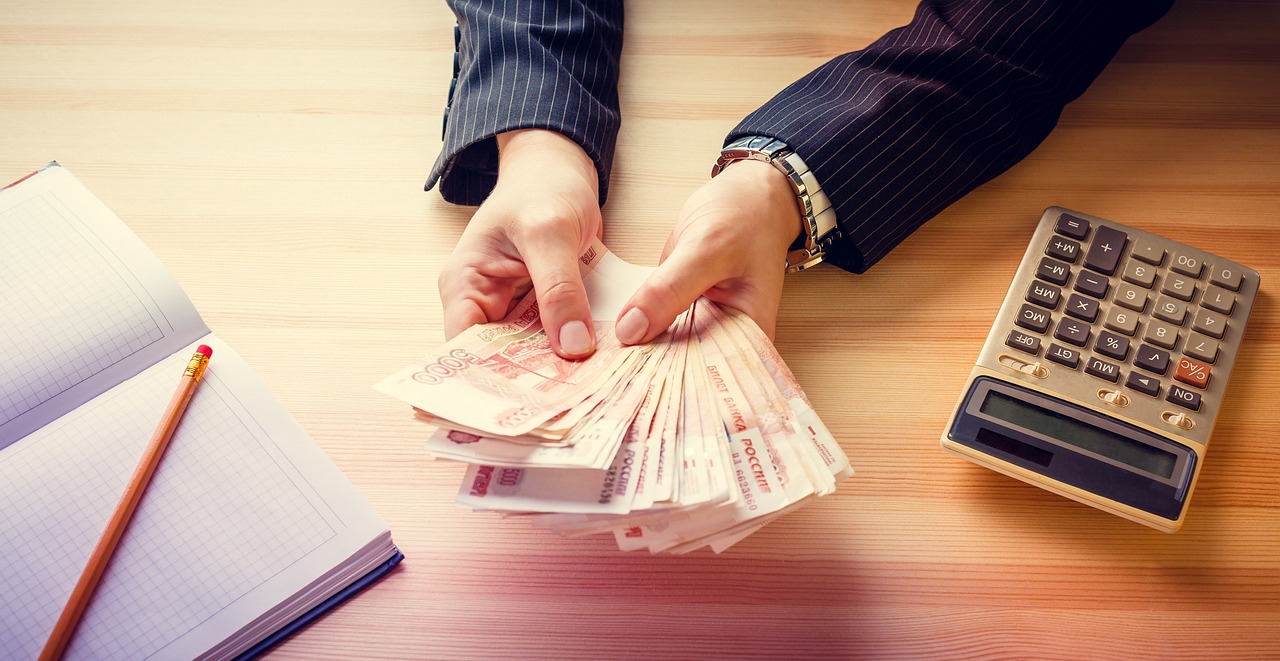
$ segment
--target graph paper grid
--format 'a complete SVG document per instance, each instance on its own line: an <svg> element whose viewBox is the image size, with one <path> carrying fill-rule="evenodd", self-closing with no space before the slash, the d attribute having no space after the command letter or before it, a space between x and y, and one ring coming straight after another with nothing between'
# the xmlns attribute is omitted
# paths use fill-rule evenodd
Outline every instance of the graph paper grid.
<svg viewBox="0 0 1280 661"><path fill-rule="evenodd" d="M74 215L52 192L0 211L0 295L0 307L6 319L0 326L0 425L11 420L164 337L164 329L126 279L100 251L100 244L86 238L74 226Z"/></svg>
<svg viewBox="0 0 1280 661"><path fill-rule="evenodd" d="M332 524L272 456L258 427L236 415L231 393L211 369L196 394L67 651L67 658L146 658L337 535ZM17 658L34 658L43 644L104 527L156 424L157 402L166 402L187 359L176 355L136 378L131 384L90 402L76 418L46 429L0 457L0 623L0 650Z"/></svg>

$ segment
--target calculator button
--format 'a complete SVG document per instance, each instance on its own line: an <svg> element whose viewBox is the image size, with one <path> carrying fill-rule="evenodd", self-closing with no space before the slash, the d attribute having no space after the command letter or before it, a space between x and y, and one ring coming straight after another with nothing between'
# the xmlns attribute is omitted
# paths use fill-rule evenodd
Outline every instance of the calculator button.
<svg viewBox="0 0 1280 661"><path fill-rule="evenodd" d="M1114 334L1107 331L1101 331L1098 336L1094 349L1097 353L1118 360L1123 361L1127 356L1129 350L1130 344L1128 339Z"/></svg>
<svg viewBox="0 0 1280 661"><path fill-rule="evenodd" d="M1137 372L1131 372L1126 380L1125 385L1144 394L1154 397L1158 397L1160 390L1160 384L1159 380L1148 376L1142 375Z"/></svg>
<svg viewBox="0 0 1280 661"><path fill-rule="evenodd" d="M1187 312L1187 305L1167 296L1161 296L1156 302L1153 312L1154 316L1177 326L1181 326L1185 320Z"/></svg>
<svg viewBox="0 0 1280 661"><path fill-rule="evenodd" d="M1082 347L1086 344L1091 334L1090 327L1086 324L1069 319L1063 319L1058 325L1054 335L1054 338Z"/></svg>
<svg viewBox="0 0 1280 661"><path fill-rule="evenodd" d="M1225 289L1215 286L1211 286L1206 288L1201 301L1202 306L1214 311L1229 315L1232 311L1236 300L1234 295Z"/></svg>
<svg viewBox="0 0 1280 661"><path fill-rule="evenodd" d="M1080 361L1081 353L1080 352L1055 343L1051 343L1045 354L1047 359L1074 369L1078 367Z"/></svg>
<svg viewBox="0 0 1280 661"><path fill-rule="evenodd" d="M1171 261L1170 268L1179 273L1198 279L1202 272L1203 264L1199 257L1185 252L1175 253Z"/></svg>
<svg viewBox="0 0 1280 661"><path fill-rule="evenodd" d="M1177 328L1152 319L1147 323L1145 332L1142 338L1147 342L1168 349L1173 349L1179 338L1179 334Z"/></svg>
<svg viewBox="0 0 1280 661"><path fill-rule="evenodd" d="M1006 345L1033 355L1039 352L1040 339L1013 329L1005 340Z"/></svg>
<svg viewBox="0 0 1280 661"><path fill-rule="evenodd" d="M1122 279L1130 283L1149 289L1153 287L1157 270L1155 267L1131 260L1127 264L1122 273Z"/></svg>
<svg viewBox="0 0 1280 661"><path fill-rule="evenodd" d="M1081 271L1078 276L1074 286L1074 290L1099 299L1103 298L1107 293L1109 286L1109 282L1107 278L1095 273L1087 271Z"/></svg>
<svg viewBox="0 0 1280 661"><path fill-rule="evenodd" d="M1169 274L1165 279L1161 288L1162 292L1169 295L1184 301L1191 301L1195 293L1195 288L1194 281L1188 278L1179 275Z"/></svg>
<svg viewBox="0 0 1280 661"><path fill-rule="evenodd" d="M1061 214L1056 223L1055 229L1059 233L1072 238L1082 240L1087 236L1090 226L1088 221L1068 214Z"/></svg>
<svg viewBox="0 0 1280 661"><path fill-rule="evenodd" d="M1212 267L1210 274L1210 282L1215 285L1234 291L1238 291L1242 282L1242 271L1237 267L1230 265Z"/></svg>
<svg viewBox="0 0 1280 661"><path fill-rule="evenodd" d="M1168 352L1146 345L1141 345L1135 353L1134 364L1139 367L1150 372L1160 375L1164 375L1168 369L1171 357Z"/></svg>
<svg viewBox="0 0 1280 661"><path fill-rule="evenodd" d="M1117 382L1119 378L1119 366L1094 357L1088 360L1085 370L1087 373L1112 382Z"/></svg>
<svg viewBox="0 0 1280 661"><path fill-rule="evenodd" d="M1150 239L1136 238L1132 252L1132 257L1156 266L1161 265L1165 256L1165 252L1157 243Z"/></svg>
<svg viewBox="0 0 1280 661"><path fill-rule="evenodd" d="M1125 335L1131 336L1135 334L1139 315L1138 314L1120 307L1112 307L1107 314L1104 323L1106 327Z"/></svg>
<svg viewBox="0 0 1280 661"><path fill-rule="evenodd" d="M1207 363L1212 363L1216 361L1219 347L1218 343L1202 335L1193 333L1188 338L1184 353L1192 357Z"/></svg>
<svg viewBox="0 0 1280 661"><path fill-rule="evenodd" d="M1066 264L1060 261L1047 257L1041 259L1037 274L1038 277L1048 282L1058 285L1065 285L1069 279L1070 273L1070 267Z"/></svg>
<svg viewBox="0 0 1280 661"><path fill-rule="evenodd" d="M1125 233L1110 226L1100 225L1095 232L1094 237L1086 254L1084 264L1087 268L1109 276L1114 274L1129 237Z"/></svg>
<svg viewBox="0 0 1280 661"><path fill-rule="evenodd" d="M1201 402L1201 394L1194 392L1180 387L1176 385L1170 385L1169 392L1166 398L1167 401L1182 407L1195 411L1199 410Z"/></svg>
<svg viewBox="0 0 1280 661"><path fill-rule="evenodd" d="M1067 301L1065 312L1074 317L1090 323L1095 321L1099 312L1100 306L1098 301L1086 298L1076 294L1072 294Z"/></svg>
<svg viewBox="0 0 1280 661"><path fill-rule="evenodd" d="M1080 244L1067 239L1055 236L1050 238L1045 251L1047 255L1057 258L1070 263L1074 263L1077 259L1080 251Z"/></svg>
<svg viewBox="0 0 1280 661"><path fill-rule="evenodd" d="M1028 302L1038 304L1051 310L1056 309L1062 293L1059 289L1037 282L1033 282L1028 291L1025 298Z"/></svg>
<svg viewBox="0 0 1280 661"><path fill-rule="evenodd" d="M1183 357L1179 359L1174 375L1174 379L1201 389L1205 388L1211 375L1211 368L1207 365L1198 362L1186 357Z"/></svg>
<svg viewBox="0 0 1280 661"><path fill-rule="evenodd" d="M1225 317L1205 309L1199 309L1192 324L1192 329L1196 331L1215 338L1221 339L1225 333L1227 326L1227 321Z"/></svg>
<svg viewBox="0 0 1280 661"><path fill-rule="evenodd" d="M1032 330L1038 333L1044 333L1048 328L1050 320L1050 315L1042 309L1028 304L1023 304L1015 321L1018 326Z"/></svg>
<svg viewBox="0 0 1280 661"><path fill-rule="evenodd" d="M1143 312L1149 299L1148 294L1144 291L1131 285L1122 283L1117 285L1114 300L1115 303L1140 313Z"/></svg>

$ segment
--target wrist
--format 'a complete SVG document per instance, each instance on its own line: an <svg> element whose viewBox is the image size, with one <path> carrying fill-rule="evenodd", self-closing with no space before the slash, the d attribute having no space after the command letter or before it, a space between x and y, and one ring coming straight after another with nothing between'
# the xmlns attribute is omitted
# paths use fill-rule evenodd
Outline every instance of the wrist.
<svg viewBox="0 0 1280 661"><path fill-rule="evenodd" d="M786 176L772 165L761 161L743 160L731 163L724 168L717 177L726 179L740 188L742 199L751 200L749 207L761 211L753 216L762 220L762 227L756 228L764 232L762 239L767 240L769 246L779 246L783 253L803 232L803 222L794 192Z"/></svg>
<svg viewBox="0 0 1280 661"><path fill-rule="evenodd" d="M598 198L599 178L595 163L580 145L563 134L547 129L519 129L498 134L496 138L499 154L499 180L507 173L542 173L567 171L582 178L590 187L594 195Z"/></svg>
<svg viewBox="0 0 1280 661"><path fill-rule="evenodd" d="M717 177L728 165L746 160L767 163L776 169L788 182L795 197L797 211L800 215L802 231L787 251L784 267L788 273L809 268L823 261L827 251L841 236L833 205L822 189L815 175L797 152L791 150L787 144L776 138L758 135L742 137L725 146L712 169L712 177Z"/></svg>

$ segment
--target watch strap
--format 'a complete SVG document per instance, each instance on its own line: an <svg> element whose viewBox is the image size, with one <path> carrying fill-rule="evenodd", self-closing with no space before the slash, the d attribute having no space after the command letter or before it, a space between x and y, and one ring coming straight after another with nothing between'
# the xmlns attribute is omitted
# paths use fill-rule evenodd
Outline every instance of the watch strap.
<svg viewBox="0 0 1280 661"><path fill-rule="evenodd" d="M840 236L834 208L812 172L799 155L794 152L782 141L764 136L748 136L734 141L724 148L712 169L712 177L718 175L728 164L740 160L756 160L770 164L785 175L795 194L802 221L803 233L788 252L785 265L786 272L791 273L809 268L822 262L826 252Z"/></svg>

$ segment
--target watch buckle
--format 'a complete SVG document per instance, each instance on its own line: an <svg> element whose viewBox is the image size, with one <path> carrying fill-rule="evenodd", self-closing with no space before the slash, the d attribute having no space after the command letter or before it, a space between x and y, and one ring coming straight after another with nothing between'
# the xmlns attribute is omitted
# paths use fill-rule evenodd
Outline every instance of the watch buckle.
<svg viewBox="0 0 1280 661"><path fill-rule="evenodd" d="M816 246L812 248L807 247L789 251L786 256L785 269L785 273L793 273L805 270L817 265L823 261L824 255L823 251Z"/></svg>

